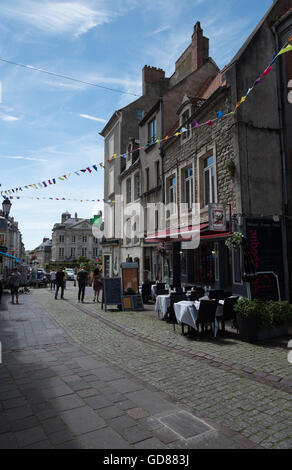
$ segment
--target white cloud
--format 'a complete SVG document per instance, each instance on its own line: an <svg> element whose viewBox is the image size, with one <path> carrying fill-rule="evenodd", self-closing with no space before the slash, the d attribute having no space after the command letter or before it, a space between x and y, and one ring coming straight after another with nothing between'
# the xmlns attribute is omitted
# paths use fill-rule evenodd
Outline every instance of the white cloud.
<svg viewBox="0 0 292 470"><path fill-rule="evenodd" d="M93 116L85 114L79 114L79 116L86 119L93 120L98 122L102 122L104 123L108 121L106 120L101 118L97 118Z"/></svg>
<svg viewBox="0 0 292 470"><path fill-rule="evenodd" d="M17 121L21 118L19 118L15 116L4 114L0 114L0 119L3 121L8 122L12 122Z"/></svg>
<svg viewBox="0 0 292 470"><path fill-rule="evenodd" d="M73 34L73 36L77 37L96 27L110 22L113 18L117 16L117 13L107 10L103 7L100 9L91 8L85 1L60 1L62 2L50 1L38 2L34 0L16 0L11 6L2 8L2 14L9 17L20 20L32 26L50 34L67 33Z"/></svg>
<svg viewBox="0 0 292 470"><path fill-rule="evenodd" d="M165 26L160 27L153 31L146 34L146 37L158 35L159 34L170 29L170 26L169 25L165 25Z"/></svg>
<svg viewBox="0 0 292 470"><path fill-rule="evenodd" d="M40 158L29 157L19 156L0 156L0 158L8 159L23 160L36 161L43 162L47 162L48 160Z"/></svg>

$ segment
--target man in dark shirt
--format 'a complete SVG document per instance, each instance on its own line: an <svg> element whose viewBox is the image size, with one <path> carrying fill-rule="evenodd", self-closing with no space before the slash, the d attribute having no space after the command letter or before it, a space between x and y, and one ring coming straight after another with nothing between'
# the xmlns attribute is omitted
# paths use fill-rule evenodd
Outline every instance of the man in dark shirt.
<svg viewBox="0 0 292 470"><path fill-rule="evenodd" d="M64 291L64 280L65 274L63 270L63 268L60 268L56 274L56 284L55 299L57 299L58 295L59 288L61 288L61 299L63 299Z"/></svg>
<svg viewBox="0 0 292 470"><path fill-rule="evenodd" d="M79 303L81 299L82 303L84 300L85 290L87 283L88 278L88 274L84 267L78 272L77 277L79 290L78 291L78 299Z"/></svg>

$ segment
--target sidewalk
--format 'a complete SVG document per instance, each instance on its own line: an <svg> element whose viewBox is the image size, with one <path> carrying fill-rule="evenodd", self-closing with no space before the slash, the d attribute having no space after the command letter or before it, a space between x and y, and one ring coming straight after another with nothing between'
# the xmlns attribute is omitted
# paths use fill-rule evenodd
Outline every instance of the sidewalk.
<svg viewBox="0 0 292 470"><path fill-rule="evenodd" d="M0 368L0 449L33 448L75 448L111 449L216 448L249 448L257 445L228 429L218 428L214 423L196 417L186 406L179 406L166 395L104 359L103 355L94 354L86 348L72 340L64 329L53 320L35 298L34 294L20 296L20 305L7 304L8 310L3 309L0 313L0 337L3 353ZM66 301L54 301L57 308L65 308ZM53 296L43 290L35 296ZM75 308L69 305L72 314Z"/></svg>

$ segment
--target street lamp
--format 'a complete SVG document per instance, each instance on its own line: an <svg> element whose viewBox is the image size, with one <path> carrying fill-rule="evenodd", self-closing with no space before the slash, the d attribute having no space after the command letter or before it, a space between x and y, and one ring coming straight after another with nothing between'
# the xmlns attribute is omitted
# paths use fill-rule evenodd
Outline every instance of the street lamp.
<svg viewBox="0 0 292 470"><path fill-rule="evenodd" d="M6 219L8 218L10 212L11 206L12 205L9 199L7 198L6 197L2 203L3 214Z"/></svg>

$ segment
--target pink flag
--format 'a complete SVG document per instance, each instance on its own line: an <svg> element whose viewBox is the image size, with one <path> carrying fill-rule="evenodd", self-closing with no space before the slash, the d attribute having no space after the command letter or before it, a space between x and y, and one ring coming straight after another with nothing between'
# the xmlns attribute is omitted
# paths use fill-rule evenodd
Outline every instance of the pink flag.
<svg viewBox="0 0 292 470"><path fill-rule="evenodd" d="M271 72L272 68L272 66L268 66L270 67L267 67L265 71L264 71L260 77L261 78L267 75Z"/></svg>

